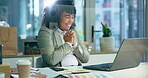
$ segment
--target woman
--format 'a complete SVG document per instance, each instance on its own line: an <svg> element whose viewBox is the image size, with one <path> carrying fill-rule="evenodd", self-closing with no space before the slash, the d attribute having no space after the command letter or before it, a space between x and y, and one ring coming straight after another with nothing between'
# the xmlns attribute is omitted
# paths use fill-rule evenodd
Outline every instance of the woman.
<svg viewBox="0 0 148 78"><path fill-rule="evenodd" d="M76 12L75 7L72 5L59 5L55 4L53 9L49 7L47 7L44 9L44 13L42 22L42 26L39 32L37 42L38 40L38 45L40 50L42 54L43 63L44 67L46 66L53 67L70 66L77 66L82 64L80 63L84 63L88 62L89 58L89 53L82 42L81 42L78 34L75 29L75 25L74 20ZM54 21L55 22L57 21L55 20L56 18L58 23L57 25L59 26L55 26L56 24L52 26L52 25ZM53 17L56 16L58 17ZM51 22L52 24L50 24Z"/></svg>

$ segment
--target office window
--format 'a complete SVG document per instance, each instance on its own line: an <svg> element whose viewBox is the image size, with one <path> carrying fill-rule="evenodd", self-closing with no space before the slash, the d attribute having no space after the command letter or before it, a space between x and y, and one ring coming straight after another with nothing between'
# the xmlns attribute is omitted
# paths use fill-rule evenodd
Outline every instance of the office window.
<svg viewBox="0 0 148 78"><path fill-rule="evenodd" d="M116 38L115 43L116 43L115 48L118 49L122 40L125 38L135 38L144 37L144 0L96 0L95 6L96 18L95 17L96 21L95 26L96 31L101 31L101 22L107 23L112 30L112 36ZM95 50L100 50L99 42L99 38L102 37L102 32L94 32L95 34L94 40L95 42Z"/></svg>
<svg viewBox="0 0 148 78"><path fill-rule="evenodd" d="M0 16L1 16L5 17L5 19L10 25L10 27L17 27L18 31L18 52L22 52L22 41L23 39L32 40L36 39L36 37L38 34L39 30L41 26L42 15L43 9L47 6L52 6L52 4L57 0L0 0ZM84 3L83 0L73 0L75 1L74 3L76 7L77 11L75 22L76 22L76 29L77 29L81 39L83 40L81 41L84 41L83 28L84 30L83 26L84 22L82 21L84 20L83 3Z"/></svg>
<svg viewBox="0 0 148 78"><path fill-rule="evenodd" d="M84 8L83 4L84 6L83 2L84 4L83 0L74 0L75 2L75 6L77 11L76 14L75 22L76 24L76 29L78 33L79 34L82 41L84 41Z"/></svg>
<svg viewBox="0 0 148 78"><path fill-rule="evenodd" d="M99 38L102 37L101 26L101 24L99 23L103 22L108 23L110 28L113 30L113 35L116 39L116 46L115 44L116 49L118 49L121 42L124 38L133 38L144 37L144 10L145 4L143 3L147 0L74 0L77 11L76 19L75 20L76 24L76 28L78 31L82 40L87 41L87 38L90 45L92 43L91 40L88 39L93 37L90 36L86 37L87 35L91 35L91 31L86 33L86 28L89 28L90 31L91 26L93 25L96 32L94 32L94 36L93 40L94 42L93 46L95 50L99 51L100 48L99 43ZM18 29L18 48L20 53L21 51L21 44L22 46L21 40L25 38L28 39L35 39L36 35L37 36L39 29L41 25L42 12L44 7L49 4L53 2L55 0L0 0L0 16L4 16L6 17L6 21L10 24L11 27L17 27ZM91 4L85 8L84 9L85 6L87 1L89 1L87 4ZM87 13L83 10L89 10L86 12L90 12L92 13ZM83 22L88 19L90 19L86 22ZM94 22L95 19L95 23L88 23L90 22ZM91 7L91 6L95 6L96 7ZM87 14L85 17L84 14ZM91 18L95 17L94 18L94 19Z"/></svg>

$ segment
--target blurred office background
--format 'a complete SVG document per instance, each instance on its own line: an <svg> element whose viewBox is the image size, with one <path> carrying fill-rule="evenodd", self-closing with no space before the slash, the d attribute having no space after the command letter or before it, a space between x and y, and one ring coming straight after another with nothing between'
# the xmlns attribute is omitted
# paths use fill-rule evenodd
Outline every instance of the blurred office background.
<svg viewBox="0 0 148 78"><path fill-rule="evenodd" d="M112 30L113 34L111 35L114 36L116 40L116 43L115 48L118 50L123 39L128 38L137 38L148 37L147 33L148 28L145 22L146 16L147 18L146 11L146 0L74 0L74 3L76 7L77 11L76 19L75 20L76 24L76 28L81 37L82 41L86 41L92 46L94 51L98 51L98 53L100 49L99 42L99 38L102 37L101 26L101 22L107 23ZM34 40L38 34L39 30L41 26L42 14L43 8L47 6L52 6L52 3L57 0L0 0L0 16L1 16L5 17L4 21L7 21L10 25L10 27L17 27L18 29L18 52L22 52L22 39Z"/></svg>

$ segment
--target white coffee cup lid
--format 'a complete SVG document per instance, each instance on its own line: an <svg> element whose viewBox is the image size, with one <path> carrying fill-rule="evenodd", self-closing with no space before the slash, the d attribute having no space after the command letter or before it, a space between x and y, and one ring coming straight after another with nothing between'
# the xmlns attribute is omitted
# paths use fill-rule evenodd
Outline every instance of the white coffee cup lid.
<svg viewBox="0 0 148 78"><path fill-rule="evenodd" d="M21 65L31 65L31 64L30 60L18 60L16 63L16 64Z"/></svg>

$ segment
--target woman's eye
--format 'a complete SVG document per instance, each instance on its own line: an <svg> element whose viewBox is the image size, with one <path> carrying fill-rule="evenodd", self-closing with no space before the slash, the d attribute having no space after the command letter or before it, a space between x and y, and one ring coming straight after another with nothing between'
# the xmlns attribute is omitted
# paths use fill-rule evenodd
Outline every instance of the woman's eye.
<svg viewBox="0 0 148 78"><path fill-rule="evenodd" d="M74 19L74 16L65 16L66 19Z"/></svg>
<svg viewBox="0 0 148 78"><path fill-rule="evenodd" d="M66 18L71 18L68 16L66 16Z"/></svg>
<svg viewBox="0 0 148 78"><path fill-rule="evenodd" d="M74 19L74 16L71 18Z"/></svg>

